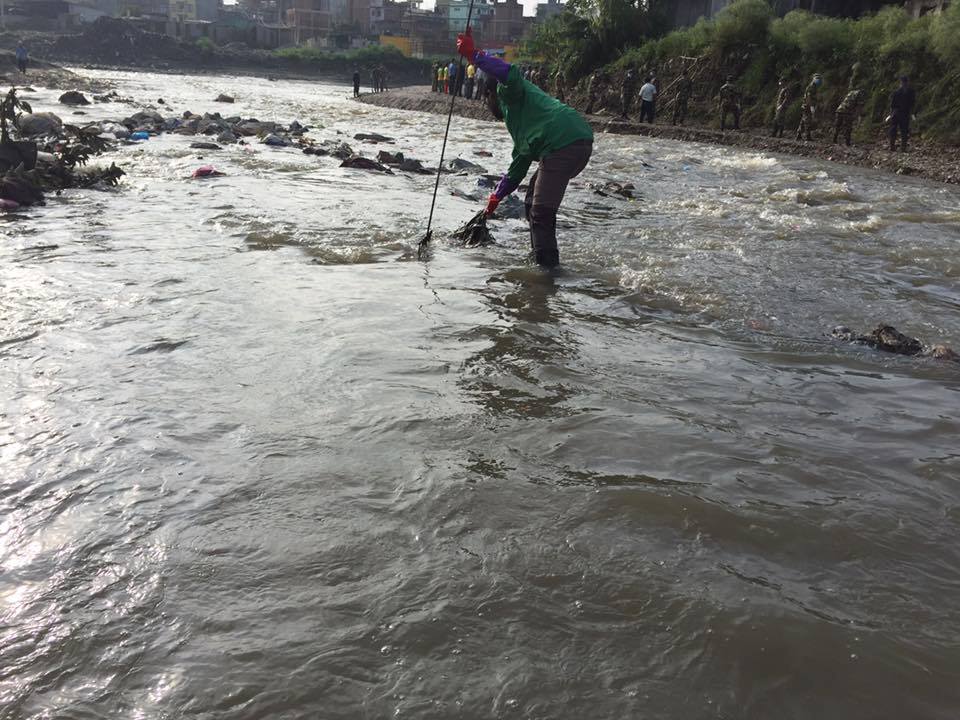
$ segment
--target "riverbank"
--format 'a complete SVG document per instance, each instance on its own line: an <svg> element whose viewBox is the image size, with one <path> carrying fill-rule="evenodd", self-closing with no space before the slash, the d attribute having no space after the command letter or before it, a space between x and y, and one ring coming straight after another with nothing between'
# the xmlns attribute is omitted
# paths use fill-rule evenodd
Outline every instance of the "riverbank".
<svg viewBox="0 0 960 720"><path fill-rule="evenodd" d="M28 68L27 74L21 74L17 68L13 52L0 50L0 65L3 69L0 73L0 86L7 87L25 87L34 86L68 90L78 90L90 92L97 92L106 88L106 83L92 80L53 63L41 60L31 59Z"/></svg>
<svg viewBox="0 0 960 720"><path fill-rule="evenodd" d="M250 47L242 42L218 46L209 43L187 42L165 35L145 31L128 21L104 17L74 33L38 32L0 33L0 48L12 51L22 41L28 49L31 57L87 69L98 69L189 74L213 74L257 76L276 79L351 81L354 71L361 71L365 88L369 86L372 69L383 66L388 74L388 81L400 84L421 82L429 76L429 65L424 61L405 57L396 49L370 48L355 51L333 52L310 51L305 49L277 52Z"/></svg>
<svg viewBox="0 0 960 720"><path fill-rule="evenodd" d="M585 115L595 131L603 133L629 134L705 143L817 158L854 166L878 169L900 175L907 175L947 183L960 183L960 148L945 146L924 142L915 143L907 153L890 152L882 145L856 145L848 147L823 141L806 142L785 138L773 138L755 131L722 131L703 127L641 124L633 121L624 121L604 114ZM360 95L359 102L396 109L445 114L450 110L450 96L430 92L429 86L408 86L385 93ZM460 116L489 121L491 116L481 103L458 98L453 111Z"/></svg>

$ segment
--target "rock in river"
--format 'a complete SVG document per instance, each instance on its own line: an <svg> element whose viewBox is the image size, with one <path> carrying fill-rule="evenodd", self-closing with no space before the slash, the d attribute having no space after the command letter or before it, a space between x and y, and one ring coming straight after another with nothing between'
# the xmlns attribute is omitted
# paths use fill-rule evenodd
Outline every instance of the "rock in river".
<svg viewBox="0 0 960 720"><path fill-rule="evenodd" d="M58 135L63 125L62 121L56 114L46 112L24 115L19 118L19 127L22 134L27 137L33 137L45 135Z"/></svg>
<svg viewBox="0 0 960 720"><path fill-rule="evenodd" d="M387 143L393 143L394 139L386 136L374 133L359 133L354 135L355 140L371 142L372 143L378 143L382 142Z"/></svg>
<svg viewBox="0 0 960 720"><path fill-rule="evenodd" d="M377 161L359 156L354 155L341 163L340 167L344 167L382 172L389 174L393 174L391 170Z"/></svg>
<svg viewBox="0 0 960 720"><path fill-rule="evenodd" d="M404 156L402 152L392 153L385 151L379 151L377 155L377 161L388 165L399 164L404 161Z"/></svg>
<svg viewBox="0 0 960 720"><path fill-rule="evenodd" d="M212 150L218 150L222 149L220 145L210 142L193 142L190 146L191 149Z"/></svg>
<svg viewBox="0 0 960 720"><path fill-rule="evenodd" d="M482 174L486 174L486 169L479 165L463 159L461 158L455 158L447 162L446 169L451 172L472 172Z"/></svg>
<svg viewBox="0 0 960 720"><path fill-rule="evenodd" d="M64 93L59 97L59 101L61 104L72 105L89 105L90 101L79 91L69 91Z"/></svg>
<svg viewBox="0 0 960 720"><path fill-rule="evenodd" d="M224 94L220 94L215 98L215 102L228 103L234 103L235 99L231 96Z"/></svg>

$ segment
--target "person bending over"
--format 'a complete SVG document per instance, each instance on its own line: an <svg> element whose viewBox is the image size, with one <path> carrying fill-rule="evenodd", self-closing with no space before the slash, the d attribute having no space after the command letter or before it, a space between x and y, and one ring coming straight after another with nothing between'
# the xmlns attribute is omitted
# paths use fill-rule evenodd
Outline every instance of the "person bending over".
<svg viewBox="0 0 960 720"><path fill-rule="evenodd" d="M511 165L487 201L486 214L491 215L502 200L520 185L534 160L540 163L529 182L525 200L526 216L530 226L531 242L534 259L541 266L551 268L560 264L556 236L556 216L570 179L578 175L588 164L593 148L593 130L577 111L553 98L522 77L519 67L484 53L475 47L471 32L468 28L457 40L458 52L486 74L488 79L485 98L492 114L499 120L504 121L514 144Z"/></svg>

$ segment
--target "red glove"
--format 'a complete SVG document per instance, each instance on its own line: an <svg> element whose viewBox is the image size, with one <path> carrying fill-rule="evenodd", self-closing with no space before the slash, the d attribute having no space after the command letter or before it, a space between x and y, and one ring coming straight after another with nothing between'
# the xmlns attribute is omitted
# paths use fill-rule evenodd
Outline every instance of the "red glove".
<svg viewBox="0 0 960 720"><path fill-rule="evenodd" d="M472 63L476 50L472 36L472 29L468 26L464 33L457 35L457 52L471 63Z"/></svg>
<svg viewBox="0 0 960 720"><path fill-rule="evenodd" d="M491 216L496 210L499 204L500 200L496 194L491 194L488 199L487 205L484 213L488 216Z"/></svg>

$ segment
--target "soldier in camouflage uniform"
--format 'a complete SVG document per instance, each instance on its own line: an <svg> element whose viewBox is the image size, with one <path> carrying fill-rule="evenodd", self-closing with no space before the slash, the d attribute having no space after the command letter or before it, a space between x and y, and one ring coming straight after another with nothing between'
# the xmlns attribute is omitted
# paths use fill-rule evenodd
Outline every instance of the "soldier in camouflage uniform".
<svg viewBox="0 0 960 720"><path fill-rule="evenodd" d="M677 87L672 125L683 124L688 110L688 102L692 92L693 84L684 68L676 83Z"/></svg>
<svg viewBox="0 0 960 720"><path fill-rule="evenodd" d="M622 83L620 101L621 117L627 117L629 113L633 98L636 93L636 85L637 81L635 69L629 68Z"/></svg>
<svg viewBox="0 0 960 720"><path fill-rule="evenodd" d="M777 97L773 122L773 126L772 137L782 137L785 127L785 118L786 110L790 100L790 87L785 78L779 79L779 91Z"/></svg>
<svg viewBox="0 0 960 720"><path fill-rule="evenodd" d="M811 131L815 128L816 108L818 97L818 92L822 82L821 74L814 74L804 93L801 106L801 120L797 130L796 139L801 141L805 134L807 142L811 140Z"/></svg>
<svg viewBox="0 0 960 720"><path fill-rule="evenodd" d="M837 108L835 114L835 128L833 142L835 145L841 135L845 138L845 142L848 147L851 143L851 136L854 122L863 102L863 91L859 90L851 90L844 98L841 103Z"/></svg>
<svg viewBox="0 0 960 720"><path fill-rule="evenodd" d="M565 79L563 69L558 67L558 68L553 78L553 96L561 102L565 102Z"/></svg>
<svg viewBox="0 0 960 720"><path fill-rule="evenodd" d="M603 79L600 71L595 71L589 78L587 90L588 96L588 104L585 111L586 114L591 114L600 95Z"/></svg>
<svg viewBox="0 0 960 720"><path fill-rule="evenodd" d="M735 85L733 76L727 76L727 82L720 88L718 102L720 114L720 128L723 132L726 128L726 119L728 114L732 113L734 122L733 127L734 130L739 130L739 124L741 112L741 94L739 90Z"/></svg>

